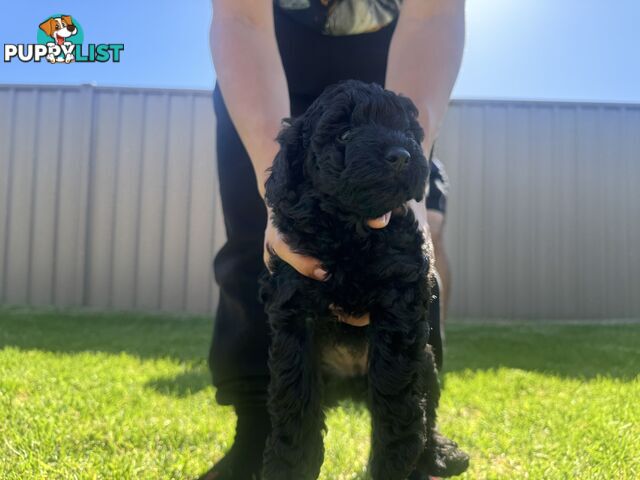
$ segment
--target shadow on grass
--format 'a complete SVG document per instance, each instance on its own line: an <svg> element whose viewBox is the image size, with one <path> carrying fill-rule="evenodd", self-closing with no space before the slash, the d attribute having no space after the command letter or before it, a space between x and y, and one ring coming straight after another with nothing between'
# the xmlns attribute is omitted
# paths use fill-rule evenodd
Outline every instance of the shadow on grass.
<svg viewBox="0 0 640 480"><path fill-rule="evenodd" d="M211 386L211 379L210 374L204 365L191 369L172 377L164 377L148 382L146 386L164 395L183 398L201 391Z"/></svg>
<svg viewBox="0 0 640 480"><path fill-rule="evenodd" d="M187 363L202 362L207 360L213 324L213 319L204 317L190 317L126 312L106 313L83 310L62 310L11 308L0 308L0 348L11 346L20 348L65 353L75 353L91 351L110 353L126 353L143 359L158 358L168 358Z"/></svg>
<svg viewBox="0 0 640 480"><path fill-rule="evenodd" d="M536 372L567 378L592 379L599 376L624 380L632 380L640 375L640 323L622 324L554 324L547 322L536 324L529 322L511 324L453 323L447 327L447 350L445 356L445 373L467 370L485 370L503 367Z"/></svg>
<svg viewBox="0 0 640 480"><path fill-rule="evenodd" d="M1 308L0 313L0 349L6 346L55 352L70 353L93 351L112 353L124 352L142 358L171 358L185 363L200 364L174 378L165 378L150 382L149 386L164 394L182 396L205 389L210 383L206 362L213 323L212 318L198 317L184 317L136 313L101 313L89 311L62 311ZM445 357L445 372L494 369L499 367L514 368L571 378L591 379L600 376L630 380L636 378L640 372L640 323L624 325L618 324L541 324L527 323L515 324L461 323L450 322L447 328L447 349Z"/></svg>
<svg viewBox="0 0 640 480"><path fill-rule="evenodd" d="M211 385L211 378L206 364L213 323L213 318L124 312L118 313L107 313L84 310L63 310L12 308L0 308L0 349L10 346L26 350L37 350L55 353L99 352L113 354L125 353L143 359L165 358L185 363L186 370L174 377L158 378L146 386L165 395L183 397L199 392Z"/></svg>

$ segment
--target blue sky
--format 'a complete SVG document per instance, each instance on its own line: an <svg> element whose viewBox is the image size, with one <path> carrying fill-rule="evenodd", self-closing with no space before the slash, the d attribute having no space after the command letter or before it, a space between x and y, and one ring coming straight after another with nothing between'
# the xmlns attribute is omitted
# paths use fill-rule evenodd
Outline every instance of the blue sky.
<svg viewBox="0 0 640 480"><path fill-rule="evenodd" d="M513 98L605 101L640 103L640 0L467 0L467 44L461 73L453 93L454 98ZM0 62L0 83L37 83L114 85L211 89L216 79L209 52L208 33L211 11L209 0L191 0L179 2L165 0L57 1L30 0L5 2L2 12L11 20L3 23L0 43L22 43L35 42L38 24L51 13L62 12L75 16L85 29L85 43L125 43L122 63L56 65Z"/></svg>

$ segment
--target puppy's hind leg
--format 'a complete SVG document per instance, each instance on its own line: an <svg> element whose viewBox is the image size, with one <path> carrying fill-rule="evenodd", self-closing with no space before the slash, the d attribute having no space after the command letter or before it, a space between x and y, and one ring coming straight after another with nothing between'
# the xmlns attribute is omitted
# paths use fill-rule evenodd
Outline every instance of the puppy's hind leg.
<svg viewBox="0 0 640 480"><path fill-rule="evenodd" d="M269 408L272 424L272 432L266 443L263 468L263 480L310 480L318 477L324 455L322 434L324 429L324 414L321 407L321 376L317 364L311 320L313 314L309 309L303 308L302 293L296 292L291 295L280 289L267 304L267 310L272 331L272 340L269 363L271 378L269 389Z"/></svg>

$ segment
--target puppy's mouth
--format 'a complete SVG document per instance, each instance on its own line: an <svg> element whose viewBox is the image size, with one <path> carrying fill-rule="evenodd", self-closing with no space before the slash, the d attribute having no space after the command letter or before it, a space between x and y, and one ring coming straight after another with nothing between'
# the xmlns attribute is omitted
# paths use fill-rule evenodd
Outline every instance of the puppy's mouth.
<svg viewBox="0 0 640 480"><path fill-rule="evenodd" d="M57 34L56 33L55 38L57 45L63 45L65 41L65 38Z"/></svg>

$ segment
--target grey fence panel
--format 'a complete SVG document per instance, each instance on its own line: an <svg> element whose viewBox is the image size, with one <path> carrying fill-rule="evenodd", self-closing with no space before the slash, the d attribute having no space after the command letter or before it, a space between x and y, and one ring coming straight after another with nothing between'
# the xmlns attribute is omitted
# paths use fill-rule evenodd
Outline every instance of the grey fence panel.
<svg viewBox="0 0 640 480"><path fill-rule="evenodd" d="M582 313L578 309L581 303L578 288L578 284L581 278L581 272L579 268L579 257L577 248L578 236L577 213L578 215L577 188L576 181L568 182L564 179L576 179L579 172L575 139L577 135L576 128L576 108L563 106L556 109L555 122L555 135L556 149L554 157L558 170L560 182L556 187L559 194L556 214L559 218L560 228L557 232L560 238L558 270L556 272L560 281L558 287L561 297L564 301L559 303L559 316L578 316Z"/></svg>
<svg viewBox="0 0 640 480"><path fill-rule="evenodd" d="M214 305L211 265L215 245L220 245L222 240L216 240L214 226L217 205L213 130L214 119L209 95L180 92L156 92L98 90L95 94L95 145L90 199L89 226L90 252L86 283L88 294L84 303L104 308L164 310L208 313Z"/></svg>
<svg viewBox="0 0 640 480"><path fill-rule="evenodd" d="M87 266L85 282L87 304L103 308L112 307L112 294L114 227L116 206L117 168L118 163L117 150L121 137L122 107L122 93L98 92L95 99L94 113L96 126L94 130L94 154L92 160L92 171L88 217L88 236L89 248L87 254Z"/></svg>
<svg viewBox="0 0 640 480"><path fill-rule="evenodd" d="M623 192L621 202L627 206L622 215L621 235L624 235L627 250L622 253L624 262L627 267L627 275L621 274L618 281L626 291L626 300L627 310L640 312L640 280L640 248L638 248L638 242L640 238L640 197L640 169L638 165L640 161L640 136L638 132L640 128L640 108L635 109L625 109L623 119L623 125L621 145L621 151L624 158L624 168L625 174L621 180L623 187Z"/></svg>
<svg viewBox="0 0 640 480"><path fill-rule="evenodd" d="M14 89L0 89L0 200L0 301L6 297L6 281L7 283L5 259L7 254L8 243L8 218L11 190L11 172L13 140L15 120L15 94Z"/></svg>
<svg viewBox="0 0 640 480"><path fill-rule="evenodd" d="M533 206L531 213L532 217L530 221L535 225L534 235L532 241L535 249L532 260L533 278L533 286L532 301L534 305L532 314L543 318L555 315L553 309L559 300L553 266L558 260L557 235L557 216L555 212L557 203L557 169L554 162L552 142L553 120L554 111L552 107L547 106L531 110L530 125L529 162L532 173L531 180L534 184L534 191L530 200ZM506 176L503 181L508 182Z"/></svg>
<svg viewBox="0 0 640 480"><path fill-rule="evenodd" d="M30 90L19 90L15 92L14 130L12 140L9 177L9 198L7 204L5 259L4 296L9 303L29 303L29 278L31 246L31 236L33 205L33 189L35 154L36 150L39 100L40 92Z"/></svg>
<svg viewBox="0 0 640 480"><path fill-rule="evenodd" d="M190 216L189 208L190 176L193 161L192 146L193 117L191 113L192 109L192 99L186 96L173 96L170 100L170 121L168 139L168 162L163 239L163 249L161 253L162 269L167 272L172 272L172 275L162 275L161 300L161 308L169 310L182 310L185 306L186 265L187 239Z"/></svg>
<svg viewBox="0 0 640 480"><path fill-rule="evenodd" d="M461 115L461 130L465 132L465 142L460 145L460 154L458 171L465 174L460 177L460 188L467 195L480 201L474 202L460 202L461 213L468 235L460 238L463 243L463 252L461 257L465 259L460 276L470 283L481 286L483 282L484 261L483 256L476 254L476 247L479 243L484 227L482 212L482 198L483 184L482 180L484 168L482 119L483 115L483 107L474 105L464 106ZM484 303L481 288L460 290L464 295L460 307L467 309L472 305L480 306ZM443 161L447 161L446 156Z"/></svg>
<svg viewBox="0 0 640 480"><path fill-rule="evenodd" d="M485 304L484 308L487 315L492 316L504 315L508 310L507 284L506 283L508 262L495 260L502 258L506 253L497 238L506 238L507 232L507 224L506 220L509 209L507 198L507 167L510 161L507 151L507 128L508 122L507 113L504 108L489 105L484 111L484 133L483 152L484 158L488 160L479 183L483 185L482 203L483 209L482 215L480 220L482 225L482 249L479 255L485 260L484 273L478 289L481 293ZM457 184L452 198L456 197L459 189ZM447 242L451 236L451 232L447 232ZM459 286L455 285L456 291Z"/></svg>
<svg viewBox="0 0 640 480"><path fill-rule="evenodd" d="M437 147L437 154L448 167L452 188L446 238L453 268L452 314L465 316L523 318L602 318L637 317L640 313L640 256L634 246L640 244L640 200L637 187L640 174L640 106L523 102L460 101L452 105Z"/></svg>
<svg viewBox="0 0 640 480"><path fill-rule="evenodd" d="M28 289L29 301L35 305L47 305L53 302L54 281L56 222L58 190L57 192L61 139L60 132L63 127L54 121L47 122L46 118L38 116L36 148L33 185L34 189L33 227L30 276L30 284ZM40 95L40 108L50 112L60 112L63 107L63 92L43 91Z"/></svg>
<svg viewBox="0 0 640 480"><path fill-rule="evenodd" d="M36 86L0 86L0 193L0 303L49 305L209 313L218 301L210 262L225 240L215 165L215 123L210 92L169 90ZM593 318L638 317L640 313L640 134L640 106L541 102L453 101L435 152L446 166L452 183L445 237L453 272L452 315L515 318Z"/></svg>
<svg viewBox="0 0 640 480"><path fill-rule="evenodd" d="M112 307L120 309L133 309L135 305L135 291L136 277L135 273L137 249L137 227L139 220L138 200L140 189L142 158L144 115L145 111L144 96L134 93L123 95L121 99L121 114L119 124L119 141L116 147L117 157L115 169L116 173L114 198L115 209L113 213L113 249L111 286L112 294L111 303Z"/></svg>
<svg viewBox="0 0 640 480"><path fill-rule="evenodd" d="M638 242L630 244L625 233L625 219L633 219L635 209L635 224L640 221L638 213L640 203L630 205L629 196L624 179L631 172L627 171L627 160L624 155L622 138L619 132L624 132L624 112L608 107L600 111L598 129L601 133L603 147L609 154L606 163L600 158L593 158L595 164L591 170L604 169L608 173L595 180L599 182L599 194L594 195L590 192L590 196L598 206L596 213L596 225L600 242L604 252L593 265L595 275L590 275L591 282L584 291L589 291L598 287L602 289L604 299L600 306L601 315L609 314L623 317L626 309L631 307L627 302L626 288L628 287L624 279L631 266L628 259L632 249L637 248ZM596 274L601 271L603 278L618 279L602 285ZM640 161L640 150L636 150L636 159ZM634 134L640 137L640 128ZM615 218L614 222L609 221L611 217ZM600 195L600 201L595 200Z"/></svg>
<svg viewBox="0 0 640 480"><path fill-rule="evenodd" d="M193 125L192 154L190 211L191 215L189 224L186 269L187 267L187 280L185 284L186 310L204 313L208 311L213 300L213 293L211 287L213 280L211 266L214 253L215 222L219 207L216 191L217 181L214 162L210 159L215 159L215 143L214 139L212 102L210 98L195 98L193 109L194 120Z"/></svg>
<svg viewBox="0 0 640 480"><path fill-rule="evenodd" d="M92 123L91 92L87 87L76 91L68 91L63 94L64 127L60 133L59 167L57 181L55 251L53 260L55 265L54 288L54 300L57 305L66 306L78 305L82 302L84 289L87 208L91 154L91 137Z"/></svg>
<svg viewBox="0 0 640 480"><path fill-rule="evenodd" d="M167 93L146 95L144 136L140 192L139 214L138 253L135 262L137 266L136 287L136 308L145 309L159 309L161 294L161 255L163 242L164 220L165 186L167 167L167 155L166 142L168 137L169 119L169 103L170 97Z"/></svg>

